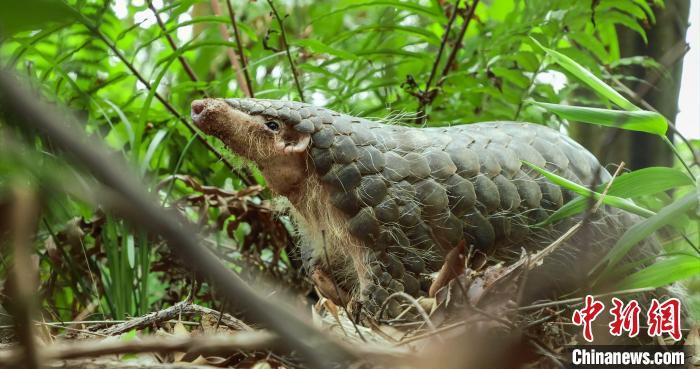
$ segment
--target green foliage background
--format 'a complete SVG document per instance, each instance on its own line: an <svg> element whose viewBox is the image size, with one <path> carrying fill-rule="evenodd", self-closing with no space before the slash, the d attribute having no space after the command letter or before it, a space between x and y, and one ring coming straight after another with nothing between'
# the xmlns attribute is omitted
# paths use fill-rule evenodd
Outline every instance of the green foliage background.
<svg viewBox="0 0 700 369"><path fill-rule="evenodd" d="M0 64L27 77L47 98L85 120L84 130L135 166L151 190L158 193L164 204L176 205L194 220L209 225L208 246L217 250L243 275L250 265L294 287L300 284L291 249L277 238L250 238L255 226L214 206L204 209L173 200L203 193L183 180L157 186L172 175L182 175L230 192L244 188L240 160L225 153L225 160L234 164L234 172L193 134L188 125L190 101L203 96L244 97L226 52L243 50L254 96L263 98L303 100L360 116L384 118L414 125L420 94L435 96L427 103L425 124L433 126L492 120L523 120L567 129L569 122L528 101L610 108L615 104L547 57L535 41L574 60L605 82L634 80L626 71L631 66L658 68L658 62L642 57L620 58L619 30L626 27L644 36L664 2L640 0L562 1L482 0L478 4L463 40L458 39L471 1L456 1L461 9L448 35L444 34L455 3L441 0L404 1L392 0L275 1L274 5L283 20L281 25L272 14L269 1L230 0L242 43L222 37L221 26L234 35L226 0L220 0L221 15L213 14L210 1L183 0L152 4L148 1L28 0L3 4L0 14ZM70 319L93 303L97 313L114 318L144 313L159 305L183 298L190 290L185 269L176 274L177 265L159 241L99 211L98 207L56 190L40 186L43 196L43 209L36 242L40 263L44 307L58 319ZM689 244L699 245L697 216L689 212L676 220L663 236L667 250L684 257L685 272L673 277L680 264L652 272L668 278L642 283L641 287L665 284L700 273L700 259ZM68 169L48 141L33 140L33 151L24 162L6 150L0 158L0 188L6 189L18 180L37 181L37 174L27 170L25 164L56 168L64 176L82 180L79 171ZM631 197L654 212L696 189L697 165L670 196L664 188L639 194L622 190L616 196ZM0 281L11 263L7 251L0 246ZM270 194L263 192L245 201L265 205ZM206 287L195 296L204 301L212 299ZM445 64L455 45L460 45L452 64ZM445 49L438 64L435 59L445 36ZM209 141L214 150L226 152L218 142ZM684 146L678 148L690 164L690 154ZM697 292L688 299L699 310ZM425 86L434 67L436 71L430 85ZM262 184L262 178L254 171L254 180ZM294 67L284 53L288 47ZM158 99L158 95L172 107L172 111ZM164 23L154 21L154 10ZM295 72L302 92L295 86Z"/></svg>

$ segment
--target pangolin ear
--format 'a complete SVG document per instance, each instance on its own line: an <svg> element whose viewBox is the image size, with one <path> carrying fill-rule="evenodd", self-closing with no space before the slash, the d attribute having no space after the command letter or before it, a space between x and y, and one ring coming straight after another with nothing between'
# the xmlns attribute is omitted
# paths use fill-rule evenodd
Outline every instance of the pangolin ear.
<svg viewBox="0 0 700 369"><path fill-rule="evenodd" d="M294 132L283 136L282 140L275 143L275 148L287 154L299 154L305 152L308 148L310 144L311 139L311 135L303 133Z"/></svg>
<svg viewBox="0 0 700 369"><path fill-rule="evenodd" d="M310 143L311 137L309 134L301 134L296 142L288 142L283 151L287 154L297 154L305 152L308 148Z"/></svg>

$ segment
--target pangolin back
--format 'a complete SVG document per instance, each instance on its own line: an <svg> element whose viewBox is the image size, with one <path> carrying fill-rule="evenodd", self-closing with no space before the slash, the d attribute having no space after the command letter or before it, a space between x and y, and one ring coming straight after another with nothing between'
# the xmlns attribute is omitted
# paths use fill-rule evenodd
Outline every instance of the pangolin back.
<svg viewBox="0 0 700 369"><path fill-rule="evenodd" d="M371 251L372 285L364 292L379 303L391 292L404 291L414 296L425 295L430 285L430 273L439 270L448 251L462 241L496 260L517 256L522 249L533 252L557 238L573 220L558 225L539 228L533 227L575 196L547 180L523 162L529 162L585 186L609 181L610 175L590 152L564 134L542 125L514 122L489 122L437 128L420 128L380 123L297 102L245 99L227 99L227 103L236 109L277 119L311 136L308 158L316 174L329 192L331 204L346 216L348 231ZM575 245L562 248L565 255L547 275L557 284L565 285L588 271L590 267L633 220L630 215L607 207L589 223L589 227L571 241Z"/></svg>

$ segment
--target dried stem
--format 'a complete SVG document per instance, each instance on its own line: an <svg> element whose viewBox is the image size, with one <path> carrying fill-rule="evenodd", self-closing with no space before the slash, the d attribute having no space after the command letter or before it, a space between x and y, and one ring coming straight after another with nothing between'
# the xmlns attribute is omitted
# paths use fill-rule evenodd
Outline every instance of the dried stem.
<svg viewBox="0 0 700 369"><path fill-rule="evenodd" d="M331 362L343 362L356 359L355 355L329 337L322 334L291 311L281 302L266 296L261 296L209 251L199 245L198 232L190 226L188 222L176 213L167 211L160 207L152 195L145 191L146 186L131 172L123 161L116 158L93 140L88 140L82 130L77 128L77 124L66 119L58 123L53 121L63 115L26 90L14 75L6 71L0 71L0 97L1 111L17 118L5 120L33 133L49 138L56 147L63 149L77 163L87 170L100 182L110 189L99 197L107 208L121 215L131 223L141 226L150 233L160 235L180 258L203 276L207 277L223 298L231 302L227 307L228 311L235 314L243 313L246 318L270 328L278 334L288 349L297 351L312 368L327 368Z"/></svg>
<svg viewBox="0 0 700 369"><path fill-rule="evenodd" d="M567 305L572 308L571 304L582 303L585 297L577 297L575 298L567 299L563 300L553 301L526 306L517 308L517 310L522 311L538 310L544 308L563 305ZM628 290L614 291L610 292L601 294L593 295L595 298L611 296L617 296L627 294L635 294L655 291L657 288L637 288Z"/></svg>
<svg viewBox="0 0 700 369"><path fill-rule="evenodd" d="M289 46L287 40L285 29L283 23L283 21L274 5L273 0L267 0L268 3L277 22L279 26L283 45L291 69L295 84L297 90L301 101L305 103L305 100L302 88L298 78L297 70L290 52Z"/></svg>
<svg viewBox="0 0 700 369"><path fill-rule="evenodd" d="M250 326L228 314L222 314L214 310L184 301L165 309L147 314L143 316L123 322L107 328L98 331L98 333L111 336L125 333L132 330L138 330L158 324L167 321L178 318L183 315L203 314L214 315L220 315L222 324L232 329L244 331L253 331Z"/></svg>
<svg viewBox="0 0 700 369"><path fill-rule="evenodd" d="M14 301L12 309L15 319L17 336L22 346L17 356L23 362L23 366L29 369L38 369L40 364L37 354L37 348L34 341L33 326L32 318L36 309L34 297L36 286L36 271L31 260L32 241L38 215L37 205L35 195L25 188L18 186L13 189L14 199L10 217L11 221L12 242L14 255L14 264L12 270L12 278L14 293Z"/></svg>
<svg viewBox="0 0 700 369"><path fill-rule="evenodd" d="M226 52L236 76L237 83L243 91L246 97L252 97L252 94L249 83L250 81L244 76L241 65L243 62L241 53L241 61L240 63L234 50L230 48L226 48ZM227 41L231 39L231 37L225 24L221 23L219 26L219 31L222 37ZM221 16L221 9L218 0L211 0L211 5L214 15ZM240 40L236 38L239 50L241 49Z"/></svg>
<svg viewBox="0 0 700 369"><path fill-rule="evenodd" d="M435 333L437 338L442 342L442 339L440 335L436 333L437 329L432 322L430 318L425 310L415 298L408 294L404 292L395 292L386 298L382 304L376 316L377 320L382 319L384 312L388 306L391 301L400 297L409 302L416 310L420 314L423 321L430 330L431 332Z"/></svg>
<svg viewBox="0 0 700 369"><path fill-rule="evenodd" d="M224 336L220 335L208 336L203 335L191 337L145 337L138 340L122 341L80 341L68 343L54 344L44 348L37 353L43 362L58 360L66 360L90 357L99 357L109 355L132 354L157 352L161 353L184 352L203 355L220 355L224 354L231 355L243 350L269 349L277 345L278 339L275 335L264 331L255 331L253 332L241 332ZM21 350L8 350L0 352L0 366L18 365L23 358Z"/></svg>

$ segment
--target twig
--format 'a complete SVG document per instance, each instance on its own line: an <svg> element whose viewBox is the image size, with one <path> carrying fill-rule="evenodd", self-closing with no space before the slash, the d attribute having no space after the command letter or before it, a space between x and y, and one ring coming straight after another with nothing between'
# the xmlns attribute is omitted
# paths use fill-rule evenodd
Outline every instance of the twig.
<svg viewBox="0 0 700 369"><path fill-rule="evenodd" d="M109 355L131 354L156 352L161 353L185 352L203 355L210 355L233 354L242 350L270 349L278 344L278 337L268 332L262 331L241 332L231 335L205 335L186 337L146 337L137 340L123 341L92 341L82 340L77 342L54 344L41 349L38 353L43 362L57 360L67 360L90 357L99 357ZM10 350L0 351L0 366L19 364L19 360L23 359L21 350Z"/></svg>
<svg viewBox="0 0 700 369"><path fill-rule="evenodd" d="M267 1L278 24L280 29L280 33L282 41L291 70L300 99L303 102L305 102L303 91L297 75L297 70L290 52L289 46L287 41L286 32L281 17L276 9L272 0L267 0Z"/></svg>
<svg viewBox="0 0 700 369"><path fill-rule="evenodd" d="M549 359L560 369L566 369L567 366L563 363L561 359L556 356L552 349L548 348L545 344L535 337L530 337L528 334L529 341L538 351L539 354Z"/></svg>
<svg viewBox="0 0 700 369"><path fill-rule="evenodd" d="M251 81L243 48L234 11L230 0L226 0L227 8L233 29L237 47L238 55L246 82L248 88L249 96L247 96L253 98L255 97Z"/></svg>
<svg viewBox="0 0 700 369"><path fill-rule="evenodd" d="M563 300L553 301L521 307L517 308L517 310L522 311L536 310L541 308L564 305L569 305L575 303L583 302L584 297L578 297L576 298L567 299ZM594 297L602 297L614 295L633 294L653 291L657 289L653 288L638 288L636 289L632 289L619 291L615 291L602 294L594 295Z"/></svg>
<svg viewBox="0 0 700 369"><path fill-rule="evenodd" d="M193 268L208 278L222 296L232 303L227 308L229 312L238 314L242 309L244 316L254 322L263 324L276 332L288 348L297 351L312 368L327 368L330 362L343 362L356 359L355 355L329 337L322 334L306 322L301 320L280 302L268 297L261 296L209 251L199 245L197 233L179 214L163 210L137 177L133 175L124 162L115 157L93 140L88 140L81 129L77 128L75 122L67 119L58 124L53 121L63 115L26 90L9 71L0 71L0 95L1 112L11 115L14 119L6 119L6 123L18 125L32 133L49 137L55 146L61 149L112 191L102 194L101 199L107 208L121 215L133 224L141 226L150 233L161 235L176 254Z"/></svg>
<svg viewBox="0 0 700 369"><path fill-rule="evenodd" d="M666 69L667 69L685 56L684 55L691 49L684 39L679 39L660 59L660 64ZM662 76L662 73L655 70L648 70L644 78L647 83L640 83L636 91L636 94L641 97L645 96Z"/></svg>
<svg viewBox="0 0 700 369"><path fill-rule="evenodd" d="M99 359L90 359L88 360L73 360L63 361L54 366L47 366L47 368L74 369L214 369L215 367L208 365L199 365L188 362L162 363L156 362L150 362L144 363L139 360L121 360Z"/></svg>
<svg viewBox="0 0 700 369"><path fill-rule="evenodd" d="M606 185L598 200L590 210L590 214L595 214L600 206L601 206L606 196L614 181L619 175L623 169L625 165L625 161L621 161L616 170L610 180Z"/></svg>
<svg viewBox="0 0 700 369"><path fill-rule="evenodd" d="M37 355L37 349L34 340L32 317L35 311L34 292L36 288L36 282L35 269L32 264L31 259L32 242L34 230L38 216L38 210L35 195L28 190L20 188L18 184L13 190L14 199L10 216L14 264L12 270L13 283L15 299L12 310L15 320L17 336L23 348L18 353L18 358L23 361L24 367L31 369L38 369L40 362Z"/></svg>
<svg viewBox="0 0 700 369"><path fill-rule="evenodd" d="M459 0L456 0L453 13L448 21L440 46L424 90L418 93L419 101L419 107L417 111L416 123L423 124L426 118L426 114L425 110L427 106L433 102L437 95L438 90L431 90L430 86L434 78L441 59L442 54L448 39L449 33L459 10ZM446 79L446 77L455 61L457 54L461 48L464 37L471 21L474 18L475 10L480 0L473 0L472 5L468 7L468 11L464 19L459 34L443 68L439 78L436 83L436 88L440 88Z"/></svg>
<svg viewBox="0 0 700 369"><path fill-rule="evenodd" d="M538 264L544 257L550 254L574 234L587 222L589 217L596 213L598 209L602 204L608 192L614 181L621 172L625 165L622 161L618 166L610 181L609 181L597 201L589 209L586 216L570 228L556 240L549 245L544 249L538 252L530 261L528 267L532 268Z"/></svg>
<svg viewBox="0 0 700 369"><path fill-rule="evenodd" d="M252 97L252 93L250 87L250 80L243 75L241 64L244 63L242 59L243 55L241 52L241 62L239 62L238 58L234 51L231 48L227 47L226 52L231 64L231 66L235 73L237 82L243 91L246 97ZM226 41L232 39L224 23L219 23L219 31L222 37ZM221 16L221 8L218 0L211 0L210 2L214 15ZM237 41L239 50L241 49L240 40L237 36L235 41Z"/></svg>
<svg viewBox="0 0 700 369"><path fill-rule="evenodd" d="M191 123L181 115L177 111L166 99L156 91L153 96L172 114L181 122L183 123L192 134L196 136L199 141L232 171L237 174L246 185L252 185L256 183L251 173L245 169L239 171L226 158L203 137L197 131ZM100 31L100 29L91 24L91 22L83 17L79 12L79 18L84 26L104 42L107 46L115 55L147 89L152 90L152 86L149 81L145 79L132 63L128 61L112 41Z"/></svg>
<svg viewBox="0 0 700 369"><path fill-rule="evenodd" d="M384 312L389 303L393 300L399 297L404 299L414 306L428 327L436 336L441 342L442 340L441 336L437 333L437 329L426 312L417 300L413 297L404 292L395 292L388 296L382 304L380 308L378 313L377 320L381 319Z"/></svg>
<svg viewBox="0 0 700 369"><path fill-rule="evenodd" d="M173 51L178 52L178 47L170 34L167 30L164 23L161 18L158 11L153 4L151 0L147 0L148 6L153 13L160 28L169 45ZM192 82L198 82L199 80L195 73L187 61L181 53L178 57L179 61L186 73L189 77ZM207 92L202 90L200 91L203 95L208 96Z"/></svg>
<svg viewBox="0 0 700 369"><path fill-rule="evenodd" d="M450 32L453 24L459 12L459 4L461 0L456 0L453 8L452 13L445 27L443 36L436 56L435 61L432 66L431 72L426 82L426 86L425 91L427 92L429 90L433 80L435 78L437 70L441 60L443 52L445 48L448 41Z"/></svg>
<svg viewBox="0 0 700 369"><path fill-rule="evenodd" d="M661 113L643 98L613 76L610 76L613 82L620 90L631 98L633 102L641 104L646 109L661 114ZM694 164L700 166L700 155L687 138L680 132L672 121L666 117L668 124L670 130L683 141L690 151L693 159Z"/></svg>
<svg viewBox="0 0 700 369"><path fill-rule="evenodd" d="M447 43L452 26L457 16L459 4L461 0L456 0L450 17L445 27L443 36L434 62L432 66L431 71L427 80L425 88L417 93L417 96L419 100L419 106L417 110L416 123L421 125L425 119L425 107L432 99L429 98L431 84L435 76L444 50Z"/></svg>
<svg viewBox="0 0 700 369"><path fill-rule="evenodd" d="M480 0L473 0L472 5L469 7L468 12L463 22L462 27L458 36L456 43L452 49L445 65L442 71L440 79L439 78L435 86L439 87L443 84L448 73L450 69L456 58L458 52L461 48L464 37L471 21L474 18L475 10Z"/></svg>
<svg viewBox="0 0 700 369"><path fill-rule="evenodd" d="M180 315L191 315L195 314L210 315L216 315L220 312L191 303L187 301L184 301L165 309L147 314L143 316L123 322L113 326L97 331L99 333L112 336L121 334L133 330L138 330L149 327L153 325L174 319L179 318ZM221 323L226 326L236 330L247 331L253 331L250 326L228 314L223 314Z"/></svg>

